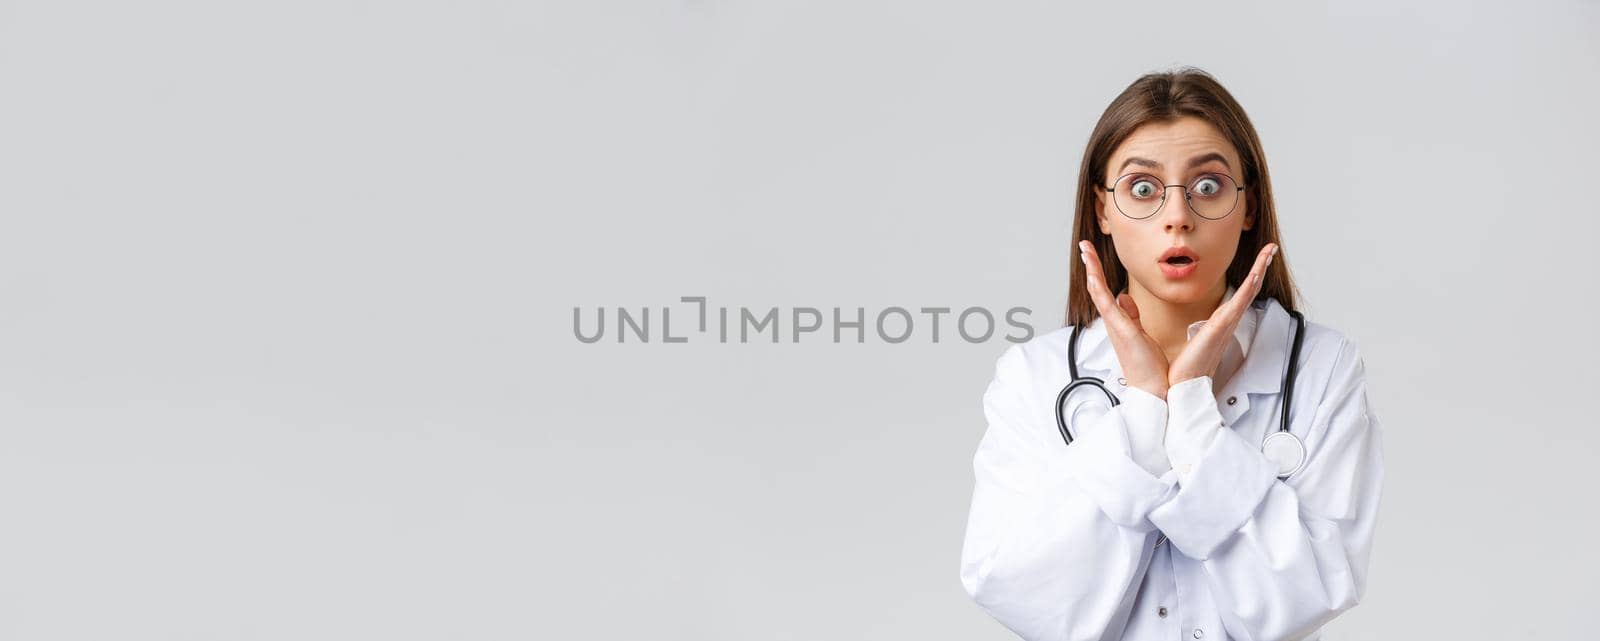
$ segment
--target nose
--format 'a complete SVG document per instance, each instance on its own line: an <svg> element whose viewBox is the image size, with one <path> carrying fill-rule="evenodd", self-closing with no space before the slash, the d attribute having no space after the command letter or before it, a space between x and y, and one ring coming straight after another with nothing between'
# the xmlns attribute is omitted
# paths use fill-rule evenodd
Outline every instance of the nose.
<svg viewBox="0 0 1600 641"><path fill-rule="evenodd" d="M1172 185L1166 188L1168 190L1157 216L1164 229L1168 230L1181 229L1187 231L1193 231L1195 224L1195 219L1198 215L1193 212L1189 205L1186 191L1182 186ZM1176 194L1171 190L1177 189Z"/></svg>

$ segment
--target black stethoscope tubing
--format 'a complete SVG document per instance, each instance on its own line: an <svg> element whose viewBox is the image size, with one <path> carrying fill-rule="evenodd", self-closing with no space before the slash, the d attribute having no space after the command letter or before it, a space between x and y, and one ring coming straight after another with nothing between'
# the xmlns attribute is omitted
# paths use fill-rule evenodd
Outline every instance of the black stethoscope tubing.
<svg viewBox="0 0 1600 641"><path fill-rule="evenodd" d="M1120 405L1120 401L1105 385L1103 380L1096 377L1080 377L1077 366L1077 344L1082 325L1073 326L1069 346L1069 366L1072 379L1059 393L1056 400L1055 414L1059 432L1068 446L1073 439L1067 427L1064 413L1066 400L1075 388L1085 385L1092 385L1100 388L1114 406ZM1304 461L1305 455L1303 445L1289 431L1289 415L1294 384L1298 371L1298 362L1304 330L1304 319L1301 313L1292 310L1288 312L1296 320L1296 328L1282 391L1283 400L1278 434L1283 434L1292 440L1292 447L1298 448L1300 463ZM1298 462L1290 469L1280 472L1279 477L1285 477L1297 470L1300 466ZM1272 442L1272 436L1264 444Z"/></svg>

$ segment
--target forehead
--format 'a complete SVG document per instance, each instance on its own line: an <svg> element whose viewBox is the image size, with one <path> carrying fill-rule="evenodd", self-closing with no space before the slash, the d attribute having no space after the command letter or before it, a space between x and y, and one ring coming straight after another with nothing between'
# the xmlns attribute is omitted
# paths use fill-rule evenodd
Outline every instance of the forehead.
<svg viewBox="0 0 1600 641"><path fill-rule="evenodd" d="M1140 126L1112 152L1108 165L1108 171L1116 172L1127 159L1135 157L1154 161L1169 170L1182 171L1189 159L1211 152L1219 153L1225 157L1230 168L1236 169L1241 166L1240 159L1231 142L1212 124L1196 117L1186 116L1174 120L1150 122Z"/></svg>

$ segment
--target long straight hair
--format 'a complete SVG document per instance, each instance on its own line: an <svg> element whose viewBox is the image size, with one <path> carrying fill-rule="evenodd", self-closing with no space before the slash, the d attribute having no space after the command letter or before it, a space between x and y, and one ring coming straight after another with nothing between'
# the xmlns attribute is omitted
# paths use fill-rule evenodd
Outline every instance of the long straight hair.
<svg viewBox="0 0 1600 641"><path fill-rule="evenodd" d="M1268 243L1278 243L1279 252L1268 269L1256 300L1275 297L1286 310L1296 311L1297 290L1288 271L1288 250L1281 242L1265 155L1256 132L1242 107L1209 73L1193 67L1183 67L1173 71L1145 74L1128 86L1108 105L1089 138L1080 167L1070 264L1070 287L1066 315L1066 324L1088 326L1099 314L1087 291L1085 266L1077 256L1079 240L1090 240L1105 263L1101 266L1111 291L1122 292L1130 277L1117 255L1111 238L1101 233L1096 221L1098 192L1103 192L1104 173L1114 150L1139 127L1150 122L1166 122L1190 115L1210 123L1229 139L1241 157L1249 207L1256 217L1252 228L1242 233L1238 250L1225 273L1226 284L1239 287L1248 274L1260 250Z"/></svg>

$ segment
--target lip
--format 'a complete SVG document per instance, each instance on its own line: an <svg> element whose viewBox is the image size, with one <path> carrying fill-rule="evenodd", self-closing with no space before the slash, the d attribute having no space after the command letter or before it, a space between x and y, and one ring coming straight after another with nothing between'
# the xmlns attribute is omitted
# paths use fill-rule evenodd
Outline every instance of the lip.
<svg viewBox="0 0 1600 641"><path fill-rule="evenodd" d="M1162 262L1160 266L1163 274L1170 279L1181 279L1192 275L1197 269L1197 263L1193 262L1182 266L1177 266Z"/></svg>
<svg viewBox="0 0 1600 641"><path fill-rule="evenodd" d="M1173 246L1164 251L1158 259L1158 262L1164 262L1175 256L1182 256L1189 257L1193 261L1197 262L1199 258L1193 250L1186 246Z"/></svg>
<svg viewBox="0 0 1600 641"><path fill-rule="evenodd" d="M1173 246L1163 252L1158 261L1163 274L1170 279L1179 279L1187 277L1195 273L1200 258L1190 249L1184 246ZM1175 256L1184 256L1190 258L1190 263L1181 266L1169 264L1165 261Z"/></svg>

